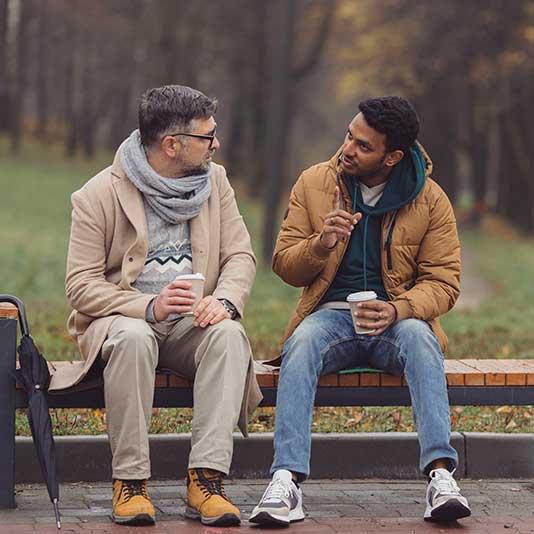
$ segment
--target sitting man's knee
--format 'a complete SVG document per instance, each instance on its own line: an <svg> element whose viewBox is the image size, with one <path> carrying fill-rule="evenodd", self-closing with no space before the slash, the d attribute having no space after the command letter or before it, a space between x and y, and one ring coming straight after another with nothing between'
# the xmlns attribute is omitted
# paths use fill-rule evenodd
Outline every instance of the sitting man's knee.
<svg viewBox="0 0 534 534"><path fill-rule="evenodd" d="M109 332L108 337L104 343L102 353L104 359L107 359L112 352L118 355L125 354L130 359L136 355L153 354L155 359L155 363L157 363L157 353L158 347L155 335L151 328L146 321L140 319L126 318L118 318L112 326ZM116 350L122 348L126 350Z"/></svg>
<svg viewBox="0 0 534 534"><path fill-rule="evenodd" d="M416 359L420 358L424 361L430 361L433 355L440 361L443 356L439 343L434 333L428 323L424 321L416 319L406 319L397 323L397 339L403 348L407 358L412 359Z"/></svg>
<svg viewBox="0 0 534 534"><path fill-rule="evenodd" d="M225 319L213 325L209 325L207 328L207 333L212 336L225 338L226 337L242 336L246 337L244 329L240 322L235 320L229 319Z"/></svg>
<svg viewBox="0 0 534 534"><path fill-rule="evenodd" d="M434 336L432 330L427 322L420 320L411 318L400 321L396 324L398 331L398 336L403 339L411 341L425 339Z"/></svg>

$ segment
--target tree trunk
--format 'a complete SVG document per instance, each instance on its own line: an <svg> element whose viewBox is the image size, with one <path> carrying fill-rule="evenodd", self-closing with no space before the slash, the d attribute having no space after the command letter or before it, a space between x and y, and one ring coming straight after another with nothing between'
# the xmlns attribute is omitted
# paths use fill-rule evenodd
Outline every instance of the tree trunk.
<svg viewBox="0 0 534 534"><path fill-rule="evenodd" d="M36 135L42 142L47 143L49 111L48 92L48 76L49 64L48 60L49 40L49 15L48 11L47 0L39 0L38 7L38 20L39 24L38 31L38 42L37 51L38 55L36 79L37 121Z"/></svg>
<svg viewBox="0 0 534 534"><path fill-rule="evenodd" d="M295 9L294 2L287 2L283 0L273 0L271 4L269 27L269 53L268 62L270 74L270 90L267 111L265 154L266 201L264 207L262 258L267 263L271 261L275 236L275 226L277 219L278 206L284 181L283 176L288 140L287 122L289 111L289 103L291 88L291 62L295 21Z"/></svg>
<svg viewBox="0 0 534 534"><path fill-rule="evenodd" d="M11 149L13 153L17 154L20 150L22 131L23 107L24 99L26 92L26 85L28 70L28 63L27 59L28 51L28 30L31 14L32 0L21 0L19 7L20 10L16 35L16 70L15 81L11 101L12 118L11 123Z"/></svg>
<svg viewBox="0 0 534 534"><path fill-rule="evenodd" d="M8 50L7 35L8 1L9 0L0 0L0 131L8 130L11 121L9 99L10 101L9 80L7 65Z"/></svg>

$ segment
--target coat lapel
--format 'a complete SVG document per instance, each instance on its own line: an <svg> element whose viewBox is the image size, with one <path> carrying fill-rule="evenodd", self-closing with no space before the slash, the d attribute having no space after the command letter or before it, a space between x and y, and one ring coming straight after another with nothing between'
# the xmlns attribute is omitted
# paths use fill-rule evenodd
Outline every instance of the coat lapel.
<svg viewBox="0 0 534 534"><path fill-rule="evenodd" d="M206 271L208 258L209 236L209 200L203 204L199 214L190 221L190 235L192 247L192 267L194 273L201 273L207 275Z"/></svg>
<svg viewBox="0 0 534 534"><path fill-rule="evenodd" d="M113 186L116 192L119 203L126 216L132 225L136 233L136 238L133 244L129 249L125 251L125 255L131 255L135 261L126 263L128 267L127 272L123 269L123 280L120 285L130 286L142 269L148 253L148 231L145 210L141 193L138 190L128 179L120 166L116 157L111 170L113 177Z"/></svg>

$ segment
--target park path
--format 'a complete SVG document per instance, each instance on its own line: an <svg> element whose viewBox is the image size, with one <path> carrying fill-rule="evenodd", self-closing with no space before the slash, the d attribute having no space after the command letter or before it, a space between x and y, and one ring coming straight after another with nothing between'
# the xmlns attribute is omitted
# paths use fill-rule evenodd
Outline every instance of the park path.
<svg viewBox="0 0 534 534"><path fill-rule="evenodd" d="M396 481L373 480L310 480L302 485L307 519L290 527L289 532L310 533L359 532L406 533L442 533L459 530L467 534L482 533L534 533L534 480L460 480L460 488L471 504L473 516L457 523L446 525L423 522L425 484L423 480ZM184 481L150 481L150 492L158 511L157 527L144 528L115 526L110 520L111 504L111 483L61 484L61 501L63 520L61 533L74 532L156 534L166 532L208 534L226 534L242 532L260 533L267 531L248 524L246 518L260 498L268 481L264 480L229 480L226 485L228 494L243 513L244 519L242 527L233 529L208 528L184 518L186 489ZM7 534L56 532L50 503L44 485L17 485L17 510L0 510L0 534Z"/></svg>
<svg viewBox="0 0 534 534"><path fill-rule="evenodd" d="M461 291L460 296L454 308L456 311L476 311L482 302L491 296L493 292L490 283L479 275L476 269L476 254L468 247L462 243L462 262Z"/></svg>

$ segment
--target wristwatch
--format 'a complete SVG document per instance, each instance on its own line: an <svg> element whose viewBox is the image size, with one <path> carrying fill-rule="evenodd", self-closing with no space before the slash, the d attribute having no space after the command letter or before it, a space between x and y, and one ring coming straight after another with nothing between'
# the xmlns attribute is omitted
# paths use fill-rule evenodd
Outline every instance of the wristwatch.
<svg viewBox="0 0 534 534"><path fill-rule="evenodd" d="M236 308L229 300L225 299L219 299L225 309L229 313L230 317L232 320L236 318L238 313Z"/></svg>

